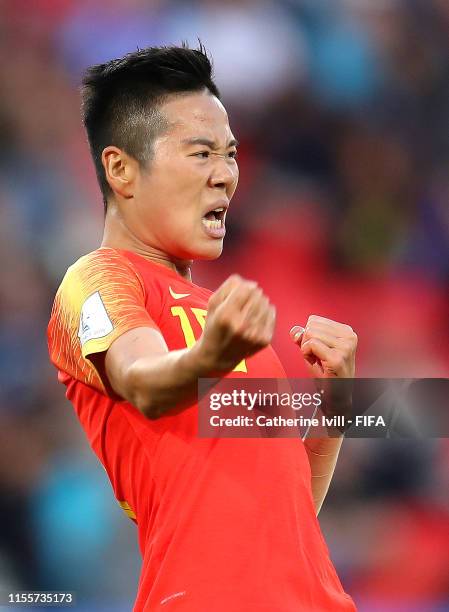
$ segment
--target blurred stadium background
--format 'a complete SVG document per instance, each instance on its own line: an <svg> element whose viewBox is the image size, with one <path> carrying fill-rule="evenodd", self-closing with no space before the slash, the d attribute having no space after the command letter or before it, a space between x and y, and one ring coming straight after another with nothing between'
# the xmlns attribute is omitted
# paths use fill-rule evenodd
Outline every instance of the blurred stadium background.
<svg viewBox="0 0 449 612"><path fill-rule="evenodd" d="M214 289L233 271L258 280L278 307L276 346L291 377L304 374L297 352L288 339L288 328L314 313L351 323L360 336L358 376L448 376L449 184L449 5L448 0L196 0L0 0L0 349L0 590L76 590L79 610L120 612L131 609L138 579L139 559L133 526L115 503L105 475L90 451L47 358L45 332L54 293L68 265L99 244L102 230L102 205L80 120L78 86L83 68L143 46L201 39L214 57L216 74L240 147L241 182L231 207L224 254L218 262L196 265L194 281ZM361 611L449 611L449 449L448 440L347 440L320 521L341 579Z"/></svg>

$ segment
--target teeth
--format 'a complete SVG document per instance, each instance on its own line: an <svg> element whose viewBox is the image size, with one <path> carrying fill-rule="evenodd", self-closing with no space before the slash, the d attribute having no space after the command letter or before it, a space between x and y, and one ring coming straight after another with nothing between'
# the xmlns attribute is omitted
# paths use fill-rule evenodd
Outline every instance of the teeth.
<svg viewBox="0 0 449 612"><path fill-rule="evenodd" d="M220 212L224 211L224 207L220 207L222 208L218 208L213 211L215 212Z"/></svg>
<svg viewBox="0 0 449 612"><path fill-rule="evenodd" d="M202 220L204 225L209 228L212 229L218 229L222 227L222 223L221 220L210 220L203 218Z"/></svg>

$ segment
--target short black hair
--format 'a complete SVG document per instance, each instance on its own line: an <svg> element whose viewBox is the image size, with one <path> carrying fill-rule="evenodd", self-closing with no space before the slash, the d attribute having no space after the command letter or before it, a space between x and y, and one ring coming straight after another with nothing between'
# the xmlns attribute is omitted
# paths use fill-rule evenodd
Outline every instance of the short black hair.
<svg viewBox="0 0 449 612"><path fill-rule="evenodd" d="M151 47L142 49L106 63L92 66L86 70L82 83L82 116L106 209L108 196L112 193L106 178L101 159L103 149L110 145L117 146L134 158L144 167L151 158L153 141L168 127L159 109L170 95L208 90L213 95L220 99L220 93L213 80L212 64L204 47L200 41L198 49L190 49L185 42L180 46Z"/></svg>

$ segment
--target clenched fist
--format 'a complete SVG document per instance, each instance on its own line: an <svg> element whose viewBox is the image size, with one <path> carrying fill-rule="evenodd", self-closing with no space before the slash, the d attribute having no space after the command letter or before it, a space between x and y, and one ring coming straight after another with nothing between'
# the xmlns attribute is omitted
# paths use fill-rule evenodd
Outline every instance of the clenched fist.
<svg viewBox="0 0 449 612"><path fill-rule="evenodd" d="M316 379L321 379L318 387L323 394L323 402L320 410L328 417L342 416L346 419L351 414L352 406L352 381L350 380L333 383L331 379L352 379L355 374L355 356L357 344L357 336L351 327L320 316L310 315L305 328L294 326L290 331L291 337L299 346L310 373ZM329 436L339 436L348 426L345 422L342 426L327 426ZM314 447L314 452L318 453L316 443L321 444L320 440L313 440L308 442L309 448Z"/></svg>
<svg viewBox="0 0 449 612"><path fill-rule="evenodd" d="M212 372L225 372L230 371L243 359L252 355L268 345L271 341L275 324L276 312L274 307L255 282L245 280L237 275L231 275L209 299L207 316L204 331L198 343L198 348L201 352L203 363L207 364Z"/></svg>
<svg viewBox="0 0 449 612"><path fill-rule="evenodd" d="M305 328L294 326L290 332L291 337L298 345L308 365L309 371L314 378L353 378L355 374L355 356L357 344L357 335L349 325L342 324L320 316L312 315L308 319Z"/></svg>

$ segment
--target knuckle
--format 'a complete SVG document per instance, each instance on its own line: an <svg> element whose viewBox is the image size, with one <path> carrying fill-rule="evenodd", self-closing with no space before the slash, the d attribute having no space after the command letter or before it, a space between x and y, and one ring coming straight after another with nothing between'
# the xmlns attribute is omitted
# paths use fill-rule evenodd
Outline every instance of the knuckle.
<svg viewBox="0 0 449 612"><path fill-rule="evenodd" d="M350 355L354 348L354 345L352 339L348 339L344 344L345 351L346 355Z"/></svg>
<svg viewBox="0 0 449 612"><path fill-rule="evenodd" d="M315 336L315 331L313 327L311 326L306 326L303 336L304 340L308 340L314 344L316 339Z"/></svg>
<svg viewBox="0 0 449 612"><path fill-rule="evenodd" d="M229 276L226 282L234 283L243 281L243 278L238 274L233 274Z"/></svg>
<svg viewBox="0 0 449 612"><path fill-rule="evenodd" d="M345 356L341 353L339 352L335 354L335 355L332 359L332 366L336 369L338 370L344 367L346 361Z"/></svg>
<svg viewBox="0 0 449 612"><path fill-rule="evenodd" d="M259 291L261 291L259 287L258 286L257 282L253 281L244 281L244 285L247 290L251 293L255 294Z"/></svg>
<svg viewBox="0 0 449 612"><path fill-rule="evenodd" d="M264 295L262 294L260 298L260 305L263 312L268 312L270 307L270 303L268 298Z"/></svg>
<svg viewBox="0 0 449 612"><path fill-rule="evenodd" d="M269 328L264 330L264 337L266 341L266 342L268 345L271 341L273 337L274 331L274 327L270 326Z"/></svg>
<svg viewBox="0 0 449 612"><path fill-rule="evenodd" d="M306 327L306 329L303 334L302 339L303 344L306 342L311 341L312 337L310 334L310 332Z"/></svg>
<svg viewBox="0 0 449 612"><path fill-rule="evenodd" d="M253 331L250 331L245 333L244 337L244 341L251 347L257 347L259 343L259 339L257 334Z"/></svg>
<svg viewBox="0 0 449 612"><path fill-rule="evenodd" d="M256 335L256 344L261 348L266 346L270 343L271 339L271 336L266 332L261 332Z"/></svg>
<svg viewBox="0 0 449 612"><path fill-rule="evenodd" d="M259 305L260 299L261 299L260 290L256 288L250 287L247 290L248 295L249 299L249 303L254 306L255 305Z"/></svg>

